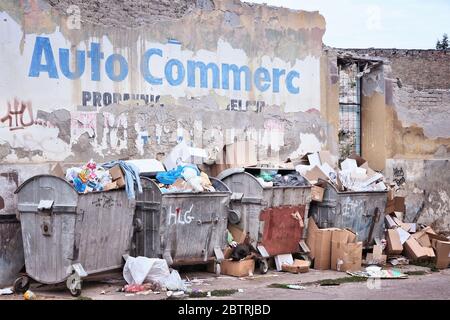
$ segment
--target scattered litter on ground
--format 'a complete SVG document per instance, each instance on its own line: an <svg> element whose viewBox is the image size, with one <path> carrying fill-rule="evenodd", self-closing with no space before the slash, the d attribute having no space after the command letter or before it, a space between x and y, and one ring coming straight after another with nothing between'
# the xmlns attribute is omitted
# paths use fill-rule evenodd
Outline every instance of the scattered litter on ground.
<svg viewBox="0 0 450 320"><path fill-rule="evenodd" d="M358 272L347 271L348 274L354 277L370 278L389 279L404 279L408 278L408 275L401 272L398 270L391 269L387 270L382 270L356 271Z"/></svg>
<svg viewBox="0 0 450 320"><path fill-rule="evenodd" d="M12 289L13 288L3 288L5 289L0 289L0 295L12 295L14 293Z"/></svg>
<svg viewBox="0 0 450 320"><path fill-rule="evenodd" d="M32 291L28 290L23 294L24 299L27 300L36 300L37 298L35 294Z"/></svg>

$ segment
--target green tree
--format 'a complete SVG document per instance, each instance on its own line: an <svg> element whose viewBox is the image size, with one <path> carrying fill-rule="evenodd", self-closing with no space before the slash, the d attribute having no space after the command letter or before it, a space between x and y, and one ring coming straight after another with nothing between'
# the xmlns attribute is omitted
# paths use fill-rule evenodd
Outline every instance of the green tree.
<svg viewBox="0 0 450 320"><path fill-rule="evenodd" d="M436 48L438 50L447 50L449 48L448 35L444 33L442 41L440 40L437 41Z"/></svg>

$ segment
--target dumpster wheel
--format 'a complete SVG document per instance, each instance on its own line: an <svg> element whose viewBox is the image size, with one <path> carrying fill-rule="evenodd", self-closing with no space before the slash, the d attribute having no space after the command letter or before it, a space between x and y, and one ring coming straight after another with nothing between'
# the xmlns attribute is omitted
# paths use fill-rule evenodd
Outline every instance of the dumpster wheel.
<svg viewBox="0 0 450 320"><path fill-rule="evenodd" d="M262 274L266 274L267 273L269 268L267 259L260 259L259 262L259 270Z"/></svg>
<svg viewBox="0 0 450 320"><path fill-rule="evenodd" d="M15 293L18 294L22 294L26 292L29 289L30 285L30 278L27 276L21 276L14 281L13 288Z"/></svg>
<svg viewBox="0 0 450 320"><path fill-rule="evenodd" d="M214 266L214 271L216 276L220 276L221 274L221 266L220 262L216 262Z"/></svg>
<svg viewBox="0 0 450 320"><path fill-rule="evenodd" d="M81 287L82 283L82 281L78 274L75 272L70 276L69 276L66 282L66 285L69 290L70 294L74 297L77 297L81 295L82 291Z"/></svg>

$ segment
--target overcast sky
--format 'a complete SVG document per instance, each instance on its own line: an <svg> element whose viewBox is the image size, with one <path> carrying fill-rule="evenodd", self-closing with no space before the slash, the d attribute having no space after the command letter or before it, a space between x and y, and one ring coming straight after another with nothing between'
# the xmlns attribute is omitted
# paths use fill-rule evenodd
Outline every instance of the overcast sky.
<svg viewBox="0 0 450 320"><path fill-rule="evenodd" d="M443 33L450 34L450 0L243 0L247 2L264 3L270 5L310 11L318 11L326 18L327 28L324 38L324 43L329 46L347 48L401 48L434 49L438 38L442 38Z"/></svg>

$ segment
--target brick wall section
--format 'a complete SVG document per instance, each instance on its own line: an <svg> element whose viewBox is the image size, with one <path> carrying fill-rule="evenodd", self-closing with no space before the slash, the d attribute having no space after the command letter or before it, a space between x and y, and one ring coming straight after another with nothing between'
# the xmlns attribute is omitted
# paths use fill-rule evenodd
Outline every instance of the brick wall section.
<svg viewBox="0 0 450 320"><path fill-rule="evenodd" d="M345 51L351 51L359 54L385 58L391 62L392 72L395 78L400 78L403 84L412 86L418 90L431 89L450 89L450 50L445 51L431 50L417 50L395 49L342 49Z"/></svg>
<svg viewBox="0 0 450 320"><path fill-rule="evenodd" d="M201 1L197 0L97 0L93 1L79 0L48 0L48 3L62 14L66 14L67 8L71 5L76 5L80 7L82 20L92 23L106 26L123 27L131 28L151 24L166 19L175 19L180 18L196 7L208 7L211 0L205 0Z"/></svg>

